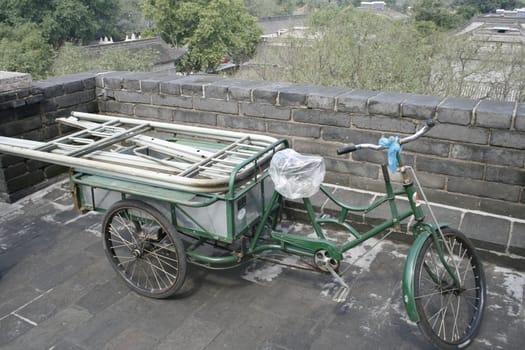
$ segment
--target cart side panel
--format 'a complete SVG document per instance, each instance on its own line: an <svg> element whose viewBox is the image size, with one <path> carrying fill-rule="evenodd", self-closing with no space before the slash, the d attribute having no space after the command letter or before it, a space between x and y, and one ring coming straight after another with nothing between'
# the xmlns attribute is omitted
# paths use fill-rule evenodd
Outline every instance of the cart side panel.
<svg viewBox="0 0 525 350"><path fill-rule="evenodd" d="M273 184L269 176L262 181L258 182L242 195L232 200L223 199L205 207L201 207L177 206L176 215L177 226L187 229L193 232L205 231L210 233L218 239L227 242L232 242L241 234L245 232L259 220L270 199L273 192ZM228 218L228 204L233 203L231 218Z"/></svg>

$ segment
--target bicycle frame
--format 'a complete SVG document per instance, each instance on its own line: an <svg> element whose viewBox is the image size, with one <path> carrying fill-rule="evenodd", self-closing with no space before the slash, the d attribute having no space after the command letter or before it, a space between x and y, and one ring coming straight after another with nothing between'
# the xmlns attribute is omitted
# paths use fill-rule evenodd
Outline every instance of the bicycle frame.
<svg viewBox="0 0 525 350"><path fill-rule="evenodd" d="M278 244L257 245L263 231L265 222L269 219L271 210L282 201L282 196L275 191L265 214L255 233L254 238L251 244L249 253L255 253L269 249L276 249L305 256L311 256L320 249L327 250L334 259L341 260L343 253L392 227L397 226L406 219L413 215L418 223L423 221L424 215L415 198L415 190L411 181L406 183L401 189L394 190L391 183L387 168L382 166L386 193L369 205L362 207L352 206L341 201L333 194L329 190L326 185L321 185L320 190L336 205L340 208L340 213L336 218L328 217L317 217L310 198L303 198L303 203L308 217L316 234L316 238L313 238L271 230L271 237L276 240ZM347 219L348 213L368 213L388 202L391 213L391 218L363 233L358 232L353 226L348 223ZM347 231L354 239L342 245L338 246L327 240L321 224L333 224ZM397 208L396 197L406 195L409 203L409 209L400 213Z"/></svg>

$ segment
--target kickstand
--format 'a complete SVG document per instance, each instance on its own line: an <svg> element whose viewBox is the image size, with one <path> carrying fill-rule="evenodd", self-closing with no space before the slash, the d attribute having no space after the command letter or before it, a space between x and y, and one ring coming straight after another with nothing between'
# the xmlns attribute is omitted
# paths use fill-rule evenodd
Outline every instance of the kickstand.
<svg viewBox="0 0 525 350"><path fill-rule="evenodd" d="M338 275L332 267L328 264L325 266L334 278L340 285L340 287L336 292L333 297L332 300L339 303L346 301L346 299L349 293L350 288L349 287L346 283L341 276Z"/></svg>

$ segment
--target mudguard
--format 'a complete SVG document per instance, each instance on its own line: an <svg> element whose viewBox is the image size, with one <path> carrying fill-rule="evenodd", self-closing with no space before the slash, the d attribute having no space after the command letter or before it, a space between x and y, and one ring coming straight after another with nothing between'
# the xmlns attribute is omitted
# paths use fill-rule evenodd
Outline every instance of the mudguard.
<svg viewBox="0 0 525 350"><path fill-rule="evenodd" d="M437 229L432 225L427 225L430 226L422 232L418 234L408 253L405 263L402 283L403 299L410 321L417 322L421 319L420 318L415 305L414 288L414 279L417 257L426 239L433 234L431 233ZM439 224L440 228L442 229L448 225L446 224Z"/></svg>

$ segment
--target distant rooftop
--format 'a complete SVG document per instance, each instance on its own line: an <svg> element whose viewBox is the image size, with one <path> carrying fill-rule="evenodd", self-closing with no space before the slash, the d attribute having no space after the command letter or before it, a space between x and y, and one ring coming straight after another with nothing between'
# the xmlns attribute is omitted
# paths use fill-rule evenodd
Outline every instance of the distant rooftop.
<svg viewBox="0 0 525 350"><path fill-rule="evenodd" d="M175 48L171 46L159 37L154 38L131 40L116 42L108 42L85 46L92 54L97 55L105 50L120 49L125 49L134 52L139 52L145 49L152 49L158 52L157 58L154 63L155 66L159 66L171 65L186 54L186 50L183 48Z"/></svg>

